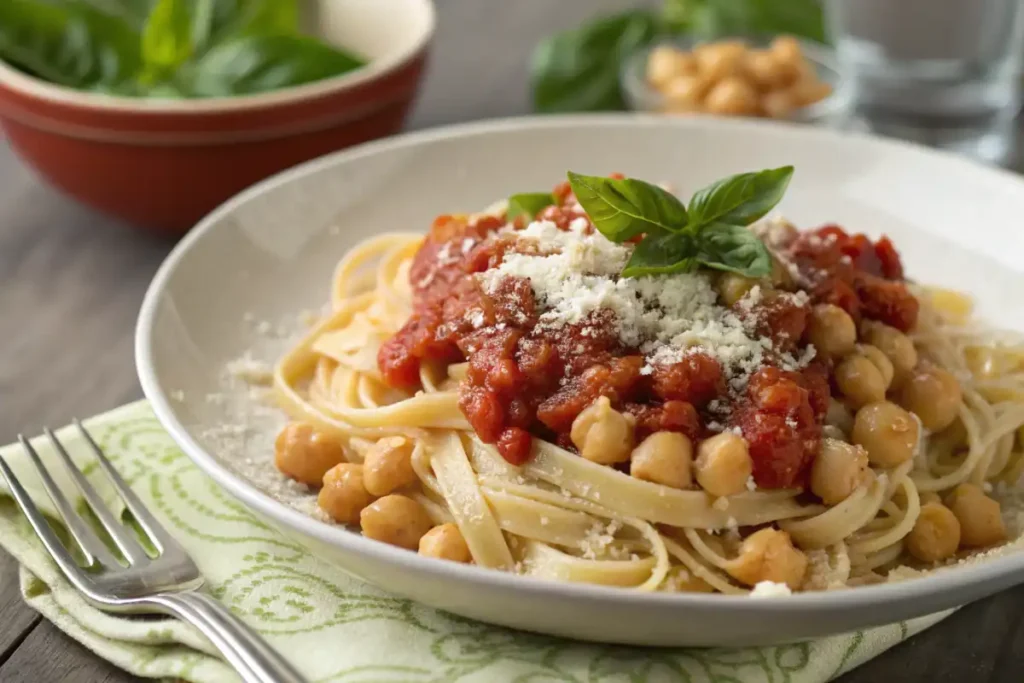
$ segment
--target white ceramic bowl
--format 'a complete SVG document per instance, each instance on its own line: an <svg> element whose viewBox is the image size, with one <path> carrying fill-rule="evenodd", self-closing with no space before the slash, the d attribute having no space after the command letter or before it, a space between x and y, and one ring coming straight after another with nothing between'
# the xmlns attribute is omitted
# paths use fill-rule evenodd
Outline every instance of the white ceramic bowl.
<svg viewBox="0 0 1024 683"><path fill-rule="evenodd" d="M287 343L276 327L293 325L300 310L319 307L327 297L329 277L337 260L357 241L382 231L425 230L437 213L473 211L511 193L551 187L570 169L595 175L616 171L640 178L669 182L685 193L727 174L786 164L796 165L795 177L780 210L803 227L834 221L856 230L889 234L902 251L911 276L973 291L983 311L1003 325L1024 328L1024 305L1019 295L1024 259L1024 233L1011 227L1024 210L1024 182L1012 175L911 145L778 123L613 115L522 119L457 126L399 137L321 158L261 183L214 211L177 246L158 273L146 297L137 329L136 351L140 381L160 420L192 459L231 494L322 557L388 590L464 616L513 627L581 639L648 645L750 645L804 639L927 614L975 600L1024 580L1024 552L902 583L764 599L694 594L644 594L623 589L549 582L430 559L367 539L349 530L318 521L277 500L286 490L271 464L273 411L257 408L241 387L223 386L225 365L248 349L269 359ZM241 471L259 472L251 482L237 473Z"/></svg>

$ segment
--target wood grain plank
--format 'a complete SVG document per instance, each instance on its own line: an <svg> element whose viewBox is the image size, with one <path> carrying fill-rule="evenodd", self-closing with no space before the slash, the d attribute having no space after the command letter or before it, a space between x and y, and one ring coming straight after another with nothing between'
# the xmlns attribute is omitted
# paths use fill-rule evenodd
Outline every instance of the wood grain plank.
<svg viewBox="0 0 1024 683"><path fill-rule="evenodd" d="M5 198L0 226L0 337L3 341L3 360L0 364L0 396L5 409L0 415L0 442L10 442L19 431L37 432L43 424L60 425L76 414L87 415L106 410L139 395L134 373L132 339L134 320L146 285L170 245L138 235L108 219L84 209L36 182L5 185Z"/></svg>
<svg viewBox="0 0 1024 683"><path fill-rule="evenodd" d="M28 636L22 644L0 669L0 679L6 683L107 683L130 683L142 680L130 675L95 655L48 622L42 621Z"/></svg>
<svg viewBox="0 0 1024 683"><path fill-rule="evenodd" d="M0 551L0 666L5 662L40 618L36 612L23 603L19 589L18 578L18 568L13 558Z"/></svg>
<svg viewBox="0 0 1024 683"><path fill-rule="evenodd" d="M880 681L917 681L933 683L1018 683L1024 679L1024 585L964 607L947 620L895 647L839 679L839 683L874 683Z"/></svg>

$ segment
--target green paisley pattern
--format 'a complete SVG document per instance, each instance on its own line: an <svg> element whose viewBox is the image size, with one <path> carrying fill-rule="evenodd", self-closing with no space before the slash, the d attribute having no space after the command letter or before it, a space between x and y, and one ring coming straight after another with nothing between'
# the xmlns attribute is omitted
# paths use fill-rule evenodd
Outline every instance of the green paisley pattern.
<svg viewBox="0 0 1024 683"><path fill-rule="evenodd" d="M819 683L835 677L942 619L944 614L804 644L748 649L636 649L579 643L488 626L390 596L313 557L260 520L213 483L178 450L145 403L135 403L89 421L89 428L129 483L193 555L211 585L214 594L295 661L312 680L322 683L465 683L501 681L527 683ZM186 625L171 620L132 620L104 614L91 608L69 587L37 542L4 489L0 488L0 543L21 562L21 588L26 601L70 635L115 664L139 676L211 683L238 680L206 641ZM19 448L10 446L0 451L49 514L56 516ZM71 430L61 434L76 459L110 501L115 498ZM45 443L39 444L42 457L52 456ZM75 490L63 479L65 491Z"/></svg>

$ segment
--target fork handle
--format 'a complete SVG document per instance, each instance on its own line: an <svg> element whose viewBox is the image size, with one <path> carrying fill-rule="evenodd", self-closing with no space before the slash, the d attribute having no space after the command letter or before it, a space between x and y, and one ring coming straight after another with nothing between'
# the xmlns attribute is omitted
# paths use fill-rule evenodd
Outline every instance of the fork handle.
<svg viewBox="0 0 1024 683"><path fill-rule="evenodd" d="M175 593L162 593L149 597L144 600L164 612L177 617L194 626L211 641L240 675L245 683L307 683L307 679L282 657L261 637L230 612L222 604L206 594L196 591Z"/></svg>

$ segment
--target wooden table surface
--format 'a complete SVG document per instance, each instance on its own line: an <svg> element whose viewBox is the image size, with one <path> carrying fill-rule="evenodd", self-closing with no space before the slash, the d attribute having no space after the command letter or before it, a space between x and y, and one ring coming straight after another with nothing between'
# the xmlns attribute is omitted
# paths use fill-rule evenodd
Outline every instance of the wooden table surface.
<svg viewBox="0 0 1024 683"><path fill-rule="evenodd" d="M133 232L129 227L84 208L48 189L23 166L0 140L0 442L10 442L20 430L33 434L43 425L61 425L74 416L88 416L140 397L132 353L133 325L146 285L172 244ZM477 119L528 113L527 62L530 48L545 34L573 25L586 16L637 4L628 0L514 0L438 0L439 27L433 59L422 96L409 127L418 128ZM1024 679L1024 586L967 607L935 627L844 676L843 683L889 682L1018 682ZM21 603L14 562L0 550L0 681L7 683L73 683L124 682L136 680L88 652Z"/></svg>

